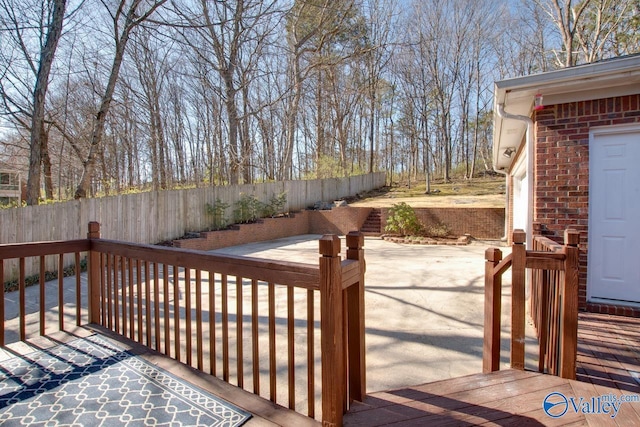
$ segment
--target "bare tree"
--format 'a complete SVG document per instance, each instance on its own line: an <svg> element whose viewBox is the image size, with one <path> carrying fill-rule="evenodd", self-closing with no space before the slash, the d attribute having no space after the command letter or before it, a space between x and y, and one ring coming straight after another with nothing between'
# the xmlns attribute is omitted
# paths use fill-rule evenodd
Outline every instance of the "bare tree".
<svg viewBox="0 0 640 427"><path fill-rule="evenodd" d="M30 132L29 145L29 170L27 184L27 204L32 205L39 204L42 170L43 164L47 172L47 196L52 197L51 166L47 143L47 132L45 126L45 109L52 65L61 35L66 8L66 0L55 0L51 2L30 4L18 3L12 0L0 0L1 20L9 32L13 52L19 52L20 59L10 53L6 56L2 55L7 67L2 72L8 81L0 84L0 91L6 107L22 127ZM18 61L25 65L21 73Z"/></svg>
<svg viewBox="0 0 640 427"><path fill-rule="evenodd" d="M113 25L114 49L114 57L106 86L98 110L95 115L93 122L91 140L87 156L83 163L83 172L74 195L76 199L85 198L89 192L96 165L97 157L102 147L102 141L105 129L106 117L109 111L128 41L133 30L148 19L167 0L157 0L148 5L144 10L140 10L140 6L146 3L141 0L121 0L114 12L109 11Z"/></svg>
<svg viewBox="0 0 640 427"><path fill-rule="evenodd" d="M544 11L556 26L562 40L563 45L561 53L557 55L557 61L565 67L569 67L576 64L576 55L575 46L577 29L585 11L594 0L584 0L577 2L570 0L534 0L537 5Z"/></svg>

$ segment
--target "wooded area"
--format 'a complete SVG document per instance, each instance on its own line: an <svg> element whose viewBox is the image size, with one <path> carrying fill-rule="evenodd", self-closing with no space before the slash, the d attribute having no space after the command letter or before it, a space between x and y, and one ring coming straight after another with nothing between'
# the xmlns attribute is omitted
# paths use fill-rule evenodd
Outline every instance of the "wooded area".
<svg viewBox="0 0 640 427"><path fill-rule="evenodd" d="M0 169L6 165L23 170L27 183L27 203L118 194L135 191L343 176L385 170L390 180L436 176L447 180L453 176L470 178L482 171L490 171L493 81L638 52L640 43L640 0L535 0L531 1L455 0L193 0L178 2L159 0L0 0Z"/></svg>

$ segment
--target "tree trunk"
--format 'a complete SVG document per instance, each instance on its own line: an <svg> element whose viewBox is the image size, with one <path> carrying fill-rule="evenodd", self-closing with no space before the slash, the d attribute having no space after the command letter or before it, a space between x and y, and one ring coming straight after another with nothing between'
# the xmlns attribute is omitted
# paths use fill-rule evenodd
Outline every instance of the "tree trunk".
<svg viewBox="0 0 640 427"><path fill-rule="evenodd" d="M49 200L53 199L53 194L52 167L51 158L49 154L48 141L48 131L44 130L43 132L42 145L42 161L44 173L45 195L46 199Z"/></svg>
<svg viewBox="0 0 640 427"><path fill-rule="evenodd" d="M54 0L54 5L45 45L41 52L40 60L33 97L33 110L31 126L29 170L27 182L27 192L26 196L28 205L35 205L39 204L40 192L43 141L46 136L44 128L45 105L50 73L55 54L62 30L66 6L66 0Z"/></svg>

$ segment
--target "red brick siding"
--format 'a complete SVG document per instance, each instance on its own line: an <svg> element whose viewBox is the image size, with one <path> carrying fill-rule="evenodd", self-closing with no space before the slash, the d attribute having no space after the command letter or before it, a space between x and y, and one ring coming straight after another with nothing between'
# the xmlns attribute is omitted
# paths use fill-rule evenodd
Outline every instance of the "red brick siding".
<svg viewBox="0 0 640 427"><path fill-rule="evenodd" d="M577 102L547 106L534 114L536 168L534 221L544 224L546 228L545 235L560 242L565 228L572 228L579 231L581 240L579 303L581 309L587 309L586 294L589 193L589 132L592 127L607 126L632 123L640 123L640 94L627 96ZM631 310L620 309L623 313ZM595 304L588 307L596 308Z"/></svg>
<svg viewBox="0 0 640 427"><path fill-rule="evenodd" d="M425 227L435 226L441 223L448 226L453 236L461 236L468 234L477 239L500 239L504 234L504 230L505 212L504 208L472 208L413 208L418 218ZM388 209L382 209L382 227L384 230L388 216Z"/></svg>

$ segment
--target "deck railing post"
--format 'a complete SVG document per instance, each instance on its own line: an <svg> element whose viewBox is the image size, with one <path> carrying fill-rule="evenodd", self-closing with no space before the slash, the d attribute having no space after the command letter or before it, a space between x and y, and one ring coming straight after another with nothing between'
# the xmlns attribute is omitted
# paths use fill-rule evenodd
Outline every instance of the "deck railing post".
<svg viewBox="0 0 640 427"><path fill-rule="evenodd" d="M342 426L345 397L345 385L346 381L344 377L345 367L343 332L344 328L343 313L343 299L340 248L340 239L335 235L324 235L319 242L319 251L321 255L319 260L320 280L321 318L321 352L322 374L322 421L324 426Z"/></svg>
<svg viewBox="0 0 640 427"><path fill-rule="evenodd" d="M100 303L100 280L101 276L100 265L100 254L91 248L89 253L88 274L89 322L90 323L100 324ZM97 222L90 222L88 226L88 231L87 238L90 239L100 239L100 224Z"/></svg>
<svg viewBox="0 0 640 427"><path fill-rule="evenodd" d="M502 259L502 253L500 249L496 248L488 248L485 252L485 290L484 319L483 364L483 372L486 373L499 370L500 354L501 308L501 300L502 274L495 275L494 269Z"/></svg>
<svg viewBox="0 0 640 427"><path fill-rule="evenodd" d="M561 340L560 347L561 351L560 372L560 377L571 379L576 379L577 336L578 322L578 292L579 270L579 250L578 246L580 238L579 233L575 230L567 229L564 235L564 252L566 256L564 270L564 280L562 292L562 301Z"/></svg>
<svg viewBox="0 0 640 427"><path fill-rule="evenodd" d="M512 260L512 280L511 327L511 368L523 370L524 366L525 322L525 278L526 262L525 233L522 229L513 231Z"/></svg>
<svg viewBox="0 0 640 427"><path fill-rule="evenodd" d="M349 386L349 400L363 401L366 394L366 371L365 348L365 324L364 301L364 275L365 271L364 246L364 236L359 232L350 232L346 237L347 249L347 259L352 260L357 260L360 264L360 279L358 283L351 286L346 290L347 296L347 303L348 345L348 364Z"/></svg>

